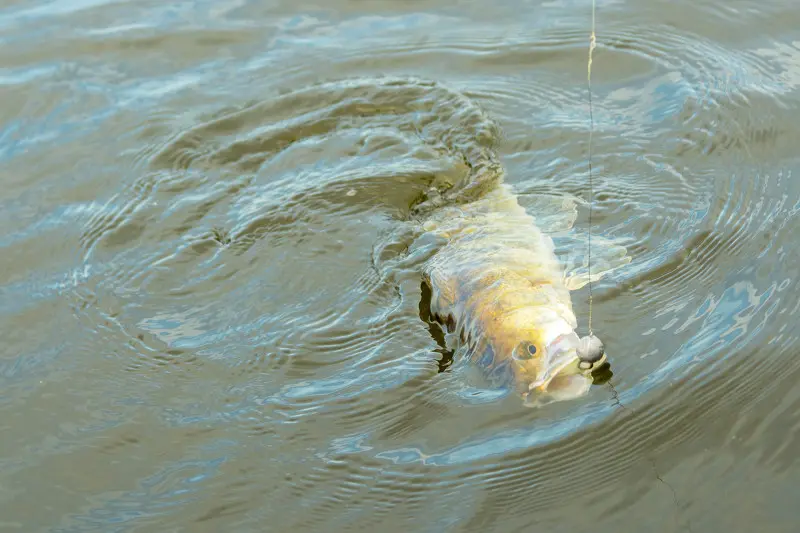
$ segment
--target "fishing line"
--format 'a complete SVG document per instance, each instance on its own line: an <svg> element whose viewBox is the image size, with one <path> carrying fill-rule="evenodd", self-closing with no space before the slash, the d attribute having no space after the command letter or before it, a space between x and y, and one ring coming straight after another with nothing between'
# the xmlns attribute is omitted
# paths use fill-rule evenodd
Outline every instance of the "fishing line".
<svg viewBox="0 0 800 533"><path fill-rule="evenodd" d="M596 0L592 0L592 18L587 70L588 101L590 124L588 150L589 187L589 201L587 247L587 261L589 281L588 286L588 335L593 336L592 323L593 298L592 287L592 240L592 221L594 197L593 190L593 169L592 160L593 132L594 128L591 77L591 72L593 53L596 46L596 35L595 31L596 21ZM671 491L676 510L680 511L679 501L675 489L662 478L657 469L656 462L652 457L648 459L656 478ZM622 403L617 392L610 379L606 382L611 390L615 403L626 411L631 410ZM687 520L686 529L692 533L691 523ZM679 520L676 513L676 523L680 525Z"/></svg>
<svg viewBox="0 0 800 533"><path fill-rule="evenodd" d="M587 249L588 258L588 274L589 278L588 287L588 331L590 336L593 336L592 323L593 298L592 287L592 257L591 253L592 249L591 239L592 233L592 222L594 195L593 194L593 177L592 158L593 132L594 126L591 81L591 77L592 55L596 45L595 24L596 0L592 0L592 17L587 74L588 96L590 123L588 155L589 179L589 201Z"/></svg>
<svg viewBox="0 0 800 533"><path fill-rule="evenodd" d="M668 482L663 479L658 471L655 459L651 457L645 456L657 480L664 485L671 491L676 511L675 519L676 525L681 526L678 515L680 511L680 505L677 493L673 487ZM633 411L622 403L620 399L617 391L609 379L607 383L612 392L615 404L625 411ZM690 522L687 518L685 525L686 530L690 533L694 533Z"/></svg>

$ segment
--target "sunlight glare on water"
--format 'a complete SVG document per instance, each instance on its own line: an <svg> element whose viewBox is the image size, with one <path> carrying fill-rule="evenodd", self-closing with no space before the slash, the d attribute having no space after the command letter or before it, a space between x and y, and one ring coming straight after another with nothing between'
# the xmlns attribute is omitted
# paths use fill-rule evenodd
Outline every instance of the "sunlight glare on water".
<svg viewBox="0 0 800 533"><path fill-rule="evenodd" d="M427 317L420 268L439 246L419 231L436 209L415 211L421 199L480 175L502 178L547 235L573 282L586 274L588 171L587 58L591 1L417 2L332 0L326 3L67 1L12 0L0 7L0 337L0 530L5 531L549 531L789 532L800 522L794 495L800 476L800 364L794 324L798 311L800 173L800 13L792 1L597 1L597 48L593 54L594 188L592 271L605 273L594 285L593 329L605 344L612 374L583 397L534 409L495 387L444 345L444 332ZM571 296L581 329L586 326L588 288L581 283Z"/></svg>

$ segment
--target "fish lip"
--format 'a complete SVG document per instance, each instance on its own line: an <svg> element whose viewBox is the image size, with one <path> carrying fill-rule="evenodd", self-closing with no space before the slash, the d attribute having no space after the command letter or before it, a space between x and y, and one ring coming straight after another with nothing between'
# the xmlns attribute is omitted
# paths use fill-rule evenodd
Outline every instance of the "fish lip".
<svg viewBox="0 0 800 533"><path fill-rule="evenodd" d="M575 363L580 363L575 344L578 339L576 334L574 332L567 334L563 334L554 339L547 348L545 370L542 376L538 378L529 385L529 390L534 390L545 391L552 380L562 372L566 368Z"/></svg>
<svg viewBox="0 0 800 533"><path fill-rule="evenodd" d="M578 357L575 351L571 356L563 357L554 365L549 365L543 376L530 384L529 390L537 389L541 391L545 391L552 380L556 377L566 368L578 361Z"/></svg>

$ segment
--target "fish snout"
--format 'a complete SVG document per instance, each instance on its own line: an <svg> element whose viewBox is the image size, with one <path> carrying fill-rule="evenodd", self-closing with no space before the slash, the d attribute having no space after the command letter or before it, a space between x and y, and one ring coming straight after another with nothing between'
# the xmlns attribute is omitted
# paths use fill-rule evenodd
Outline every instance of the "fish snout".
<svg viewBox="0 0 800 533"><path fill-rule="evenodd" d="M557 337L546 346L540 364L535 381L530 384L529 389L534 390L545 391L552 380L555 376L571 367L574 369L568 372L574 372L579 361L576 350L580 338L573 332L566 334L562 334Z"/></svg>
<svg viewBox="0 0 800 533"><path fill-rule="evenodd" d="M606 361L606 357L603 344L598 338L591 335L581 338L574 331L558 336L547 346L543 360L542 372L533 383L529 384L529 392L535 391L563 399L575 398L581 396L587 391L594 380L589 376Z"/></svg>

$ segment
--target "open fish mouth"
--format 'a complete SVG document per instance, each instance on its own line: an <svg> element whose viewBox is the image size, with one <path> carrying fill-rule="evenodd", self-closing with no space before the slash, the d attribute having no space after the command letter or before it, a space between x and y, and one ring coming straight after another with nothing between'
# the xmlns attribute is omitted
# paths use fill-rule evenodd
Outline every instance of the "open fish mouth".
<svg viewBox="0 0 800 533"><path fill-rule="evenodd" d="M523 405L526 407L540 407L555 402L568 401L577 399L586 395L594 382L591 377L583 374L561 373L553 376L544 387L542 390L535 391L531 390L523 395Z"/></svg>
<svg viewBox="0 0 800 533"><path fill-rule="evenodd" d="M541 377L529 385L529 391L546 392L551 382L558 377L571 376L579 376L585 378L588 373L580 368L580 360L577 355L574 350L569 353L566 353L555 359L550 361L545 371Z"/></svg>
<svg viewBox="0 0 800 533"><path fill-rule="evenodd" d="M555 376L569 369L574 373L579 370L578 366L579 362L577 351L577 346L580 341L578 337L574 332L561 334L552 339L548 344L545 350L543 365L543 372L529 386L529 390L544 391ZM569 368L574 365L574 369Z"/></svg>
<svg viewBox="0 0 800 533"><path fill-rule="evenodd" d="M579 355L578 350L581 340L575 333L569 333L558 337L551 342L547 349L546 359L542 375L529 385L529 392L565 395L573 397L582 395L586 392L593 382L591 374L593 370L599 367L605 362L607 356L603 353L601 359L594 361L584 361Z"/></svg>

